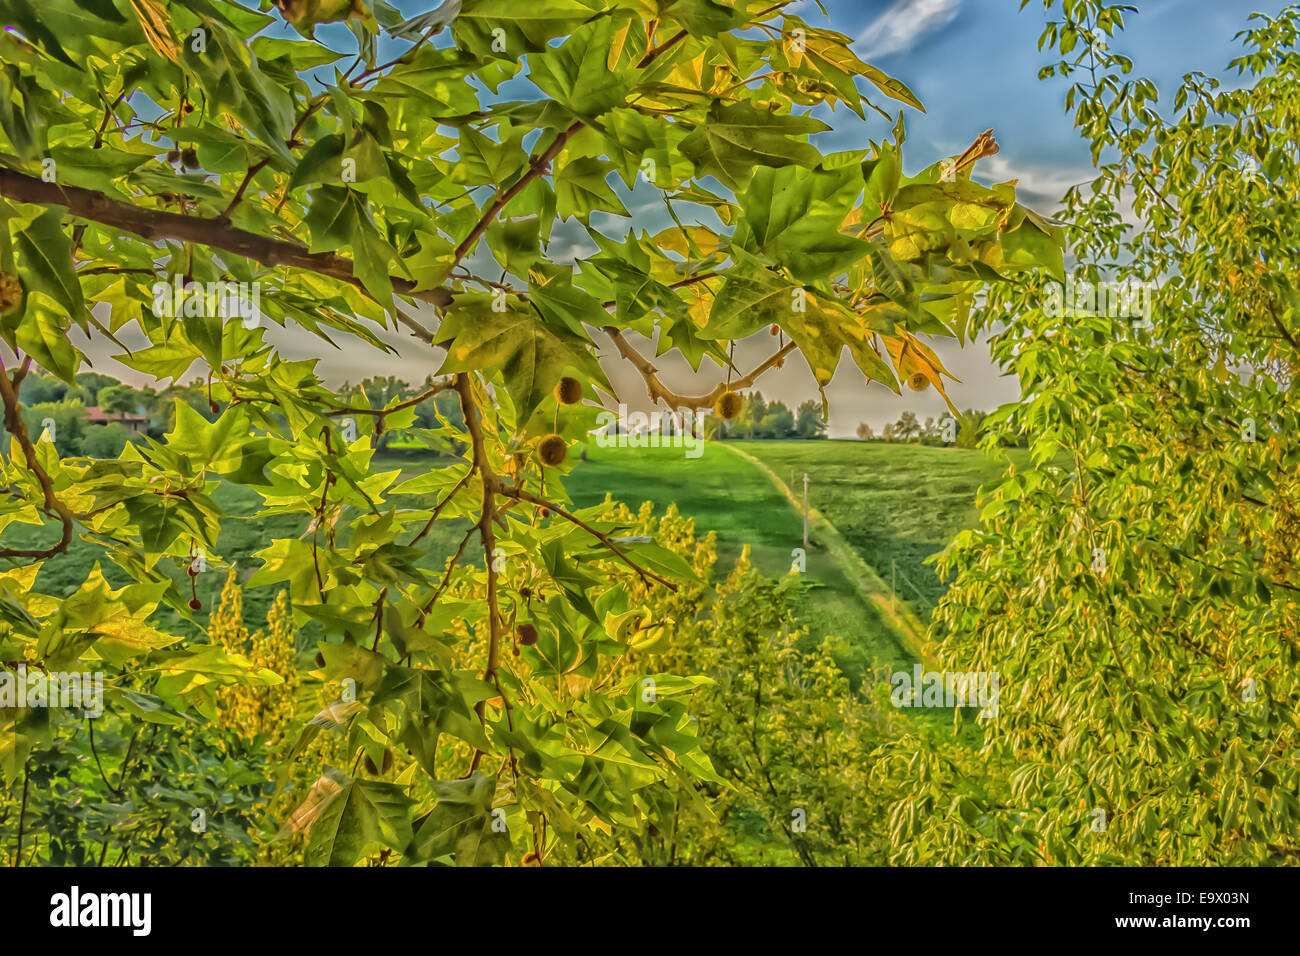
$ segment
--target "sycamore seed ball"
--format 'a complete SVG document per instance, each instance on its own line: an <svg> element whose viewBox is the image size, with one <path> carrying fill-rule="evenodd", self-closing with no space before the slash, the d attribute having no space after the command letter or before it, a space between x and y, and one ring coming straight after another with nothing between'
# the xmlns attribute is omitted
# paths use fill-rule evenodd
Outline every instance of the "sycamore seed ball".
<svg viewBox="0 0 1300 956"><path fill-rule="evenodd" d="M930 382L927 376L921 372L915 372L908 378L907 383L909 387L914 391L922 391L929 387Z"/></svg>
<svg viewBox="0 0 1300 956"><path fill-rule="evenodd" d="M550 434L538 445L538 456L545 465L553 467L560 465L565 459L567 455L567 443L563 437L557 434Z"/></svg>
<svg viewBox="0 0 1300 956"><path fill-rule="evenodd" d="M739 413L743 404L743 398L739 393L732 391L725 391L716 401L714 407L715 414L719 417L726 420L734 419Z"/></svg>
<svg viewBox="0 0 1300 956"><path fill-rule="evenodd" d="M577 379L570 377L562 377L556 388L556 395L560 403L568 405L574 404L580 401L582 397L582 385Z"/></svg>
<svg viewBox="0 0 1300 956"><path fill-rule="evenodd" d="M23 289L19 280L14 276L8 273L0 273L0 316L6 316L16 311L23 301Z"/></svg>
<svg viewBox="0 0 1300 956"><path fill-rule="evenodd" d="M538 637L538 632L536 626L530 623L522 623L516 629L516 634L519 643L528 646L536 644Z"/></svg>

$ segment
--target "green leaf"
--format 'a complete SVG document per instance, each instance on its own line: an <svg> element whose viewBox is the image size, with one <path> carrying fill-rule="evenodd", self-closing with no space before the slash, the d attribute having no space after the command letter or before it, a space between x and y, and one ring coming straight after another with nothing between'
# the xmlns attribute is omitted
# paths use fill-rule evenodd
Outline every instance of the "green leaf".
<svg viewBox="0 0 1300 956"><path fill-rule="evenodd" d="M16 234L14 242L20 278L29 294L34 291L42 292L67 309L70 317L80 320L85 311L82 290L73 268L71 238L64 233L61 227L63 214L57 207L44 212Z"/></svg>
<svg viewBox="0 0 1300 956"><path fill-rule="evenodd" d="M558 216L562 219L574 217L587 225L592 212L603 211L626 217L630 214L606 181L614 165L606 160L588 157L569 161L554 176Z"/></svg>
<svg viewBox="0 0 1300 956"><path fill-rule="evenodd" d="M829 130L829 126L813 118L775 114L759 110L745 102L728 105L716 101L710 108L707 119L682 141L679 151L695 163L697 175L713 175L733 189L744 183L756 165L778 167L790 165L815 166L821 159L821 154L803 138L809 134Z"/></svg>
<svg viewBox="0 0 1300 956"><path fill-rule="evenodd" d="M630 73L625 70L610 71L607 62L617 27L613 18L604 17L576 29L559 47L529 58L530 78L537 87L578 116L589 120L623 103L631 84Z"/></svg>
<svg viewBox="0 0 1300 956"><path fill-rule="evenodd" d="M396 257L396 253L380 234L373 221L364 195L351 189L333 186L321 186L316 192L305 221L311 233L311 252L334 251L344 245L352 248L354 273L369 293L385 308L392 308L392 285L388 266Z"/></svg>
<svg viewBox="0 0 1300 956"><path fill-rule="evenodd" d="M343 789L331 798L311 828L305 854L307 866L353 866L380 846L402 851L411 841L410 809L413 803L397 785L382 782L350 780L337 770L332 770Z"/></svg>
<svg viewBox="0 0 1300 956"><path fill-rule="evenodd" d="M438 802L416 832L411 852L419 860L433 860L450 855L457 866L483 866L503 863L510 839L504 829L494 826L492 803L496 788L495 779L476 771L467 779L435 782L433 786Z"/></svg>
<svg viewBox="0 0 1300 956"><path fill-rule="evenodd" d="M547 397L567 369L574 369L607 386L604 375L591 353L590 344L566 328L556 328L544 322L533 310L517 301L481 294L458 295L438 331L439 343L447 348L447 356L438 374L489 368L500 371L522 421L526 421L543 399ZM505 306L498 312L493 305Z"/></svg>

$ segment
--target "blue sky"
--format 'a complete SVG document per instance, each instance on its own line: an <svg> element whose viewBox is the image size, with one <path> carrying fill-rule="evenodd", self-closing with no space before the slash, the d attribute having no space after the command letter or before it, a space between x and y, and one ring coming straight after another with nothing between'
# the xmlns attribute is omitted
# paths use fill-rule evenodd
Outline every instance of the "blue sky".
<svg viewBox="0 0 1300 956"><path fill-rule="evenodd" d="M925 116L908 109L909 154L917 158L959 152L985 129L994 128L1003 153L979 166L993 177L1019 176L1029 202L1050 205L1068 185L1087 177L1090 157L1062 109L1066 82L1058 78L1037 81L1037 69L1056 58L1037 49L1038 36L1048 16L1039 0L1020 11L1018 0L832 0L826 4L834 28L854 38L858 55L907 83L927 107ZM1135 72L1151 78L1162 91L1174 88L1188 71L1220 72L1239 49L1232 39L1253 10L1275 11L1283 5L1276 0L1137 0L1138 14L1130 16L1113 49L1135 59ZM808 0L801 0L802 14L811 21L820 15ZM843 121L837 135L851 135L852 125Z"/></svg>

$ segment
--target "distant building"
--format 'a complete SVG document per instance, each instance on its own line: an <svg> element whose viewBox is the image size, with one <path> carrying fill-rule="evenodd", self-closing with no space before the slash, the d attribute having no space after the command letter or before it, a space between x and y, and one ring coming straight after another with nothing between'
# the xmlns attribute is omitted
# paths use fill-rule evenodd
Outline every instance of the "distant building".
<svg viewBox="0 0 1300 956"><path fill-rule="evenodd" d="M99 425L119 424L125 428L130 435L139 435L143 433L149 424L149 419L145 416L127 412L105 412L98 406L85 406L85 419L88 424Z"/></svg>

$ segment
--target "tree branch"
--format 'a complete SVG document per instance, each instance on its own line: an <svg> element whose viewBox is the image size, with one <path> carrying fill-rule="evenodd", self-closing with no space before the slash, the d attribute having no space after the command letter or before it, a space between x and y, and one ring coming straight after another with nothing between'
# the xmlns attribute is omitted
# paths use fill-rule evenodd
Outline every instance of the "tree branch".
<svg viewBox="0 0 1300 956"><path fill-rule="evenodd" d="M719 383L707 394L696 396L683 396L666 387L657 377L657 368L628 342L619 329L605 326L604 331L612 340L622 356L631 362L641 375L647 386L649 396L654 403L662 400L674 411L683 406L695 409L711 407L724 392L746 388L752 385L764 372L773 367L797 347L792 340L749 373L730 383Z"/></svg>
<svg viewBox="0 0 1300 956"><path fill-rule="evenodd" d="M499 483L488 460L478 407L473 392L473 381L468 373L462 372L455 375L455 386L459 394L466 428L471 438L473 466L481 474L483 499L482 510L477 526L481 539L487 573L487 600L489 612L489 634L488 655L483 679L497 680L501 626L497 594L497 573L494 566L495 534L493 526L495 511L496 487ZM476 748L471 763L470 774L476 770L483 754ZM485 701L481 700L474 706L481 723L485 718Z"/></svg>
<svg viewBox="0 0 1300 956"><path fill-rule="evenodd" d="M608 549L622 561L638 573L644 583L649 584L649 579L653 579L675 592L677 588L675 584L639 565L628 557L606 534L599 532L581 519L549 500L522 489L499 484L497 489L502 495L519 499L551 510L595 537Z"/></svg>
<svg viewBox="0 0 1300 956"><path fill-rule="evenodd" d="M484 212L469 234L456 248L452 262L452 269L470 252L503 208L533 180L546 171L550 163L562 150L570 138L586 125L581 121L575 121L572 125L557 135L555 139L541 155L530 158L529 167L511 186L499 194L492 204Z"/></svg>
<svg viewBox="0 0 1300 956"><path fill-rule="evenodd" d="M66 207L71 215L132 234L149 241L168 239L199 244L249 258L266 266L299 268L348 282L364 292L364 287L355 275L353 261L333 253L311 253L301 245L248 232L217 219L186 216L160 210L148 209L108 197L102 193L79 187L49 183L13 170L0 168L0 195L16 201ZM395 293L442 307L451 304L453 294L445 287L416 291L414 281L390 276Z"/></svg>
<svg viewBox="0 0 1300 956"><path fill-rule="evenodd" d="M0 558L11 557L41 560L66 552L72 536L73 516L67 506L56 497L52 480L41 464L22 417L17 391L6 370L0 364L0 397L3 401L3 421L5 429L17 440L23 453L27 468L35 477L41 488L46 512L57 516L61 524L61 537L55 545L46 549L0 549Z"/></svg>
<svg viewBox="0 0 1300 956"><path fill-rule="evenodd" d="M415 397L401 402L394 406L376 409L357 408L339 405L333 405L334 410L326 414L331 417L353 414L383 417L412 406L417 405L442 391L456 387L454 380L443 380Z"/></svg>

